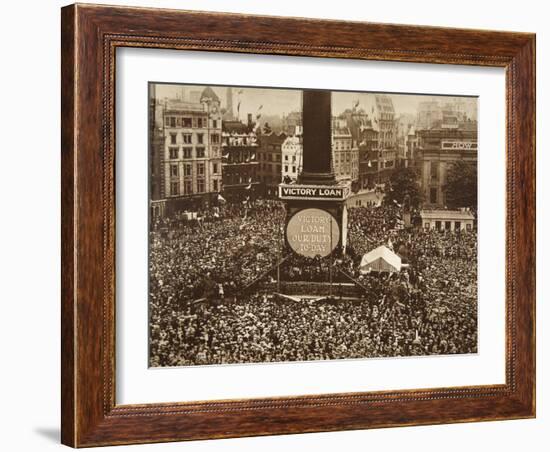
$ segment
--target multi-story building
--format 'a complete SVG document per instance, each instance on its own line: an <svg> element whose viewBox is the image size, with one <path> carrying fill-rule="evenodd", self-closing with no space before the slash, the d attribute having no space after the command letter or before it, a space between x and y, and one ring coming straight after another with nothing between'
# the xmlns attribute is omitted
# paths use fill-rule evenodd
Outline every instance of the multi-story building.
<svg viewBox="0 0 550 452"><path fill-rule="evenodd" d="M403 164L402 166L407 167L414 165L416 151L418 147L418 139L415 126L411 125L408 131L405 135L404 140L402 160Z"/></svg>
<svg viewBox="0 0 550 452"><path fill-rule="evenodd" d="M353 174L357 189L367 188L370 183L370 179L375 180L374 176L378 167L378 159L379 137L378 125L374 126L373 116L369 116L364 109L359 109L355 108L347 109L338 117L339 126L343 126L345 120L345 127L347 127L352 137L352 146L358 150L351 155L358 160L356 162L357 174L355 178L355 164L353 170ZM374 105L371 105L373 111L375 111Z"/></svg>
<svg viewBox="0 0 550 452"><path fill-rule="evenodd" d="M259 176L258 169L259 167L258 156L259 145L257 136L254 130L254 126L251 115L249 113L247 125L238 120L228 121L223 121L222 142L222 156L223 192L226 199L233 201L238 201L256 197L259 193ZM279 153L279 165L281 155Z"/></svg>
<svg viewBox="0 0 550 452"><path fill-rule="evenodd" d="M359 143L359 185L361 189L372 188L378 183L380 183L379 170L379 157L380 153L379 144L379 133L378 129L374 124L372 119L366 118L360 128Z"/></svg>
<svg viewBox="0 0 550 452"><path fill-rule="evenodd" d="M397 137L395 117L395 112L392 99L389 95L376 94L374 97L375 104L374 121L377 122L379 133L379 143L381 149L396 149L397 141Z"/></svg>
<svg viewBox="0 0 550 452"><path fill-rule="evenodd" d="M397 163L396 161L398 167L405 167L408 165L406 144L407 142L409 132L416 122L416 116L412 114L408 113L401 113L395 120L396 139L397 157Z"/></svg>
<svg viewBox="0 0 550 452"><path fill-rule="evenodd" d="M351 118L353 125L349 127L358 143L359 177L359 188L372 188L376 185L387 182L397 165L398 153L398 122L395 118L395 111L391 96L379 94L370 94L362 99L363 108L348 114L348 125Z"/></svg>
<svg viewBox="0 0 550 452"><path fill-rule="evenodd" d="M387 182L397 165L399 149L397 145L397 128L398 122L394 118L393 104L389 96L379 95L370 95L363 99L366 109L349 109L340 115L339 119L344 119L353 139L353 146L357 148L357 179L351 179L358 181L357 189L373 188L375 185ZM355 168L353 173L355 177Z"/></svg>
<svg viewBox="0 0 550 452"><path fill-rule="evenodd" d="M219 109L219 99L211 88L207 87L203 91L198 102L190 102L183 100L173 100L167 102L163 111L163 137L164 145L161 163L160 197L164 199L167 213L180 210L191 209L197 209L214 200L222 188L221 147L222 124Z"/></svg>
<svg viewBox="0 0 550 452"><path fill-rule="evenodd" d="M339 117L332 120L332 141L333 167L336 180L343 180L358 181L359 177L359 152L345 118Z"/></svg>
<svg viewBox="0 0 550 452"><path fill-rule="evenodd" d="M417 131L418 143L416 150L416 164L420 169L420 179L425 205L442 207L446 205L445 190L448 169L455 161L462 160L477 166L477 153L478 149L477 132L477 121L463 121L458 123L456 127L445 127L445 124L438 128L426 129Z"/></svg>
<svg viewBox="0 0 550 452"><path fill-rule="evenodd" d="M303 152L302 135L300 134L287 137L281 146L282 150L282 182L289 183L298 180L302 170ZM297 131L300 132L300 127Z"/></svg>
<svg viewBox="0 0 550 452"><path fill-rule="evenodd" d="M288 136L283 133L276 133L272 131L269 133L259 135L258 162L258 176L265 196L272 197L276 197L278 192L278 184L282 181L281 162L284 158L282 155L282 146Z"/></svg>
<svg viewBox="0 0 550 452"><path fill-rule="evenodd" d="M164 143L165 141L163 123L163 118L164 104L156 97L156 84L150 84L149 89L149 188L150 210L151 218L156 218L164 215L165 205L163 180L164 170L162 163L164 156Z"/></svg>

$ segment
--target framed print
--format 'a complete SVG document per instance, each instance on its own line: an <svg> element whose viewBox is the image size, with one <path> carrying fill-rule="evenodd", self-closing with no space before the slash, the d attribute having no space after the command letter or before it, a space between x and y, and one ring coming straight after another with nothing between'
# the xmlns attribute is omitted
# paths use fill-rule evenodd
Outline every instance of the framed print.
<svg viewBox="0 0 550 452"><path fill-rule="evenodd" d="M532 34L166 10L77 5L62 8L62 443L79 447L535 417L535 38Z"/></svg>

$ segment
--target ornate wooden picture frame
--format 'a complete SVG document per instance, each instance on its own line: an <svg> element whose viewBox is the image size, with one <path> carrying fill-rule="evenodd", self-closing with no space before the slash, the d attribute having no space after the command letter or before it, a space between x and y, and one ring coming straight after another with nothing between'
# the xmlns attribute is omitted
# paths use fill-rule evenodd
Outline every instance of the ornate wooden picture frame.
<svg viewBox="0 0 550 452"><path fill-rule="evenodd" d="M320 20L183 11L83 5L62 8L62 379L62 443L78 447L341 430L476 421L528 418L535 417L535 38L534 34ZM502 67L506 72L506 383L500 385L317 395L307 396L134 405L115 404L115 82L116 48L135 47L353 59Z"/></svg>

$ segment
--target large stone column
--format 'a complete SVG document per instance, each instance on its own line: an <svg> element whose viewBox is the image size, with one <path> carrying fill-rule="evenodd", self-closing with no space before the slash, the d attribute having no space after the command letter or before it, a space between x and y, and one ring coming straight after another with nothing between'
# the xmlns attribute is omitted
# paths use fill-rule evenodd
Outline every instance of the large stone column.
<svg viewBox="0 0 550 452"><path fill-rule="evenodd" d="M303 169L298 181L290 184L280 183L279 188L279 199L285 201L287 214L286 231L285 235L287 244L298 254L309 257L319 256L325 257L331 254L339 244L345 253L347 238L347 215L345 201L350 191L349 183L337 182L333 171L332 156L332 123L331 92L322 90L303 90Z"/></svg>
<svg viewBox="0 0 550 452"><path fill-rule="evenodd" d="M303 90L303 168L299 183L302 184L314 184L330 185L336 183L332 161L331 124L332 113L331 108L331 92L323 90L309 90Z"/></svg>

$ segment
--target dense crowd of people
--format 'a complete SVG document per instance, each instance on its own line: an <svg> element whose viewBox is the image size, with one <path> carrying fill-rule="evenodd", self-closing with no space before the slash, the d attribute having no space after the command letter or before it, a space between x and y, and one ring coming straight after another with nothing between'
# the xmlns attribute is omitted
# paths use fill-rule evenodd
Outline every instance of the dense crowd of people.
<svg viewBox="0 0 550 452"><path fill-rule="evenodd" d="M276 201L258 201L251 204L227 205L208 213L200 213L195 221L176 216L157 221L150 231L150 366L170 366L353 358L472 353L477 352L477 235L475 231L455 232L402 228L398 206L360 207L350 209L348 228L349 243L345 255L339 250L330 258L307 258L299 256L285 247L283 238L284 210ZM269 287L277 277L288 282L310 281L357 282L357 296L344 298L313 298L309 300L292 300L279 297ZM360 274L359 265L362 255L382 244L400 255L409 266L397 274Z"/></svg>

